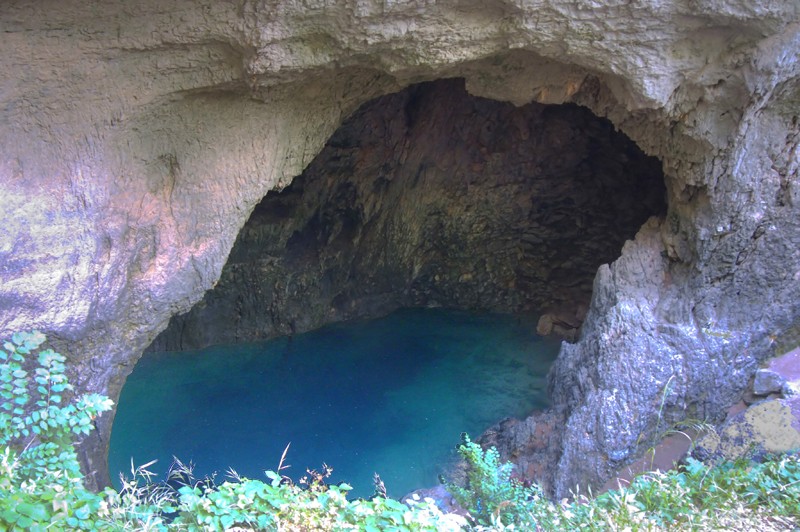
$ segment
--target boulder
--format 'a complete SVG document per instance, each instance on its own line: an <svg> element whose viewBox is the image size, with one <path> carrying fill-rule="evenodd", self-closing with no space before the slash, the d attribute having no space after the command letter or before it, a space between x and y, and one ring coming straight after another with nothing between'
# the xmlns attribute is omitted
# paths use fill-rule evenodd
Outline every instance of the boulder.
<svg viewBox="0 0 800 532"><path fill-rule="evenodd" d="M800 398L795 397L786 399L769 399L753 405L744 411L733 416L722 425L719 430L706 435L697 442L693 455L704 460L735 460L741 458L759 458L768 453L783 453L800 450Z"/></svg>
<svg viewBox="0 0 800 532"><path fill-rule="evenodd" d="M755 372L753 386L753 390L756 395L765 396L774 393L780 393L787 382L785 378L777 372L767 369L760 369Z"/></svg>

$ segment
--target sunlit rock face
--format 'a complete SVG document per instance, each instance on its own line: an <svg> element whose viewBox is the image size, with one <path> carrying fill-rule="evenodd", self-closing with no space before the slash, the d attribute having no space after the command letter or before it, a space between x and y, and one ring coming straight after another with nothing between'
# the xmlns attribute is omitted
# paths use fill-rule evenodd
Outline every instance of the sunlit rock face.
<svg viewBox="0 0 800 532"><path fill-rule="evenodd" d="M240 229L268 191L288 185L320 151L340 123L364 102L422 81L462 76L470 94L515 103L577 103L606 118L664 165L668 209L665 218L646 223L614 263L599 268L580 341L564 347L551 377L552 398L564 428L553 489L561 496L577 483L601 483L650 442L659 423L688 416L718 420L762 359L782 343L800 317L800 228L798 178L800 7L796 1L654 2L588 4L584 2L385 2L179 1L101 2L12 0L0 4L0 67L5 74L0 86L0 333L39 327L67 356L79 391L102 391L115 399L137 358L174 315L187 311L216 283ZM96 482L106 482L105 450L113 416L104 416L95 435L81 445L87 471Z"/></svg>
<svg viewBox="0 0 800 532"><path fill-rule="evenodd" d="M593 277L599 265L616 259L626 239L631 239L649 216L664 215L664 182L659 160L644 155L630 140L583 107L530 104L520 107L468 95L460 79L424 83L365 104L337 130L309 167L284 190L267 194L242 229L218 283L190 313L173 318L171 326L152 344L154 350L176 350L306 331L332 321L381 315L402 306L440 306L512 312L551 313L577 328L588 310Z"/></svg>

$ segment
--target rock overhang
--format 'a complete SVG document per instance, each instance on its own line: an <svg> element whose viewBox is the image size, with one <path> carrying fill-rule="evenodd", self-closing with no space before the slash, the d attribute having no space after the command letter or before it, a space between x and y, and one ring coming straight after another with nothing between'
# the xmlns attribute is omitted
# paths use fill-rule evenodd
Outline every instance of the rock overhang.
<svg viewBox="0 0 800 532"><path fill-rule="evenodd" d="M219 282L189 314L174 318L168 330L155 341L154 350L178 350L302 332L329 322L376 315L401 306L439 306L511 312L548 313L552 329L573 336L588 306L592 278L599 264L615 260L625 240L630 239L649 216L663 216L665 189L659 160L646 156L610 123L575 105L511 104L468 95L463 79L455 78L418 84L365 103L337 129L320 153L286 190L268 193L240 232Z"/></svg>

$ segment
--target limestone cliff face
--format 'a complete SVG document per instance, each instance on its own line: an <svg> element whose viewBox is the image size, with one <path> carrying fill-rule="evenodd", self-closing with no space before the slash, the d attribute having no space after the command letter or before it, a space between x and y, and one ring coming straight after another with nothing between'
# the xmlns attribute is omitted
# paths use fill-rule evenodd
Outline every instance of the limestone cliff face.
<svg viewBox="0 0 800 532"><path fill-rule="evenodd" d="M795 1L650 2L496 1L391 2L177 1L102 2L11 0L0 5L0 69L0 199L0 333L39 327L68 356L79 389L105 392L115 399L136 359L173 315L189 310L217 281L239 230L268 191L288 185L313 159L342 120L364 102L421 81L463 76L469 93L516 104L575 102L606 118L664 164L668 209L664 222L648 222L616 262L598 269L590 308L579 343L564 347L551 377L555 409L567 420L555 489L561 495L577 483L602 482L651 435L662 396L669 420L688 414L716 419L762 359L800 319L800 194L798 185L800 82L800 8ZM84 444L86 467L101 483L105 475L104 452L112 418L105 417L97 436Z"/></svg>
<svg viewBox="0 0 800 532"><path fill-rule="evenodd" d="M644 155L631 141L585 109L573 106L514 105L468 96L460 79L415 85L403 91L368 102L347 119L305 171L284 190L267 194L242 229L218 283L189 314L174 317L170 326L152 345L153 350L178 350L225 342L246 341L309 330L331 321L378 316L402 306L440 306L514 312L554 312L568 325L578 326L587 310L594 276L599 265L616 259L622 246L651 215L664 215L664 181L658 160Z"/></svg>

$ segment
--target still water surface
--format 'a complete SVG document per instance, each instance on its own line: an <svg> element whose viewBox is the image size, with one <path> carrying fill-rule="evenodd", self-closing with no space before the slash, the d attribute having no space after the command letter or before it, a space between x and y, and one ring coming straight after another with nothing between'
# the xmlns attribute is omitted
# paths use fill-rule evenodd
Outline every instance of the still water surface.
<svg viewBox="0 0 800 532"><path fill-rule="evenodd" d="M275 470L285 446L291 442L283 473L297 480L309 468L320 469L323 461L334 468L330 482L346 481L355 488L350 495L367 497L373 493L372 473L379 472L391 496L399 497L414 489L433 486L452 458L463 431L476 437L489 426L507 416L521 416L547 405L545 376L557 353L559 343L536 336L529 317L434 309L403 309L381 319L334 324L308 333L256 343L216 346L193 352L146 354L138 363L122 391L112 433L109 463L115 482L119 472L129 474L132 457L136 465L158 459L150 469L162 475L174 457L194 462L196 476L218 472L217 481L222 482L229 467L249 478L264 479L263 470Z"/></svg>

